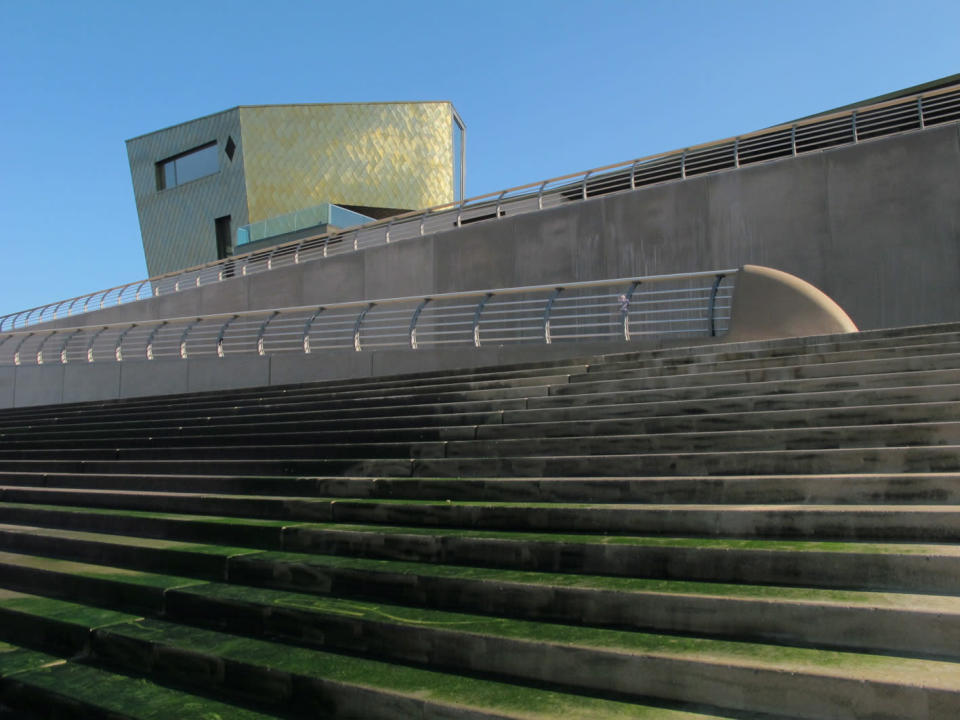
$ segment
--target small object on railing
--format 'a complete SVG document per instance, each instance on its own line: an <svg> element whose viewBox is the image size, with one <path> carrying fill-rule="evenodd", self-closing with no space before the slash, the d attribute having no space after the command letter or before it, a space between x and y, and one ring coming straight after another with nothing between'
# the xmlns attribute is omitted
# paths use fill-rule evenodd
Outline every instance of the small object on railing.
<svg viewBox="0 0 960 720"><path fill-rule="evenodd" d="M552 344L550 324L550 316L553 305L557 298L563 290L563 287L557 287L550 296L546 303L543 315L543 334L545 344Z"/></svg>
<svg viewBox="0 0 960 720"><path fill-rule="evenodd" d="M234 315L223 324L218 334L216 350L218 358L224 358L223 341L225 333L230 324L240 316Z"/></svg>
<svg viewBox="0 0 960 720"><path fill-rule="evenodd" d="M361 326L367 314L375 305L375 303L370 303L358 316L355 322L353 335L355 351L359 352L362 348L360 334L361 330Z"/></svg>
<svg viewBox="0 0 960 720"><path fill-rule="evenodd" d="M280 313L280 311L274 311L261 325L258 333L256 342L257 344L257 352L261 357L265 354L263 338L268 326Z"/></svg>
<svg viewBox="0 0 960 720"><path fill-rule="evenodd" d="M154 360L153 345L154 338L161 329L168 324L168 321L163 321L153 329L148 337L146 345L145 354L147 360Z"/></svg>
<svg viewBox="0 0 960 720"><path fill-rule="evenodd" d="M709 300L708 309L709 327L710 337L716 337L715 314L716 299L720 283L721 283L725 276L724 274L718 274L713 283Z"/></svg>
<svg viewBox="0 0 960 720"><path fill-rule="evenodd" d="M67 350L69 343L72 339L74 337L82 331L81 329L77 329L70 333L66 338L61 346L59 353L61 364L68 364Z"/></svg>
<svg viewBox="0 0 960 720"><path fill-rule="evenodd" d="M16 347L14 353L14 364L18 366L21 364L20 357L20 350L23 345L28 339L35 334L31 332L26 335Z"/></svg>
<svg viewBox="0 0 960 720"><path fill-rule="evenodd" d="M180 339L179 348L179 355L181 359L188 359L187 340L188 335L195 325L202 321L202 318L198 318L189 324L183 332Z"/></svg>
<svg viewBox="0 0 960 720"><path fill-rule="evenodd" d="M93 334L87 347L86 354L88 363L94 363L94 357L93 348L97 338L110 326L104 326L98 330Z"/></svg>
<svg viewBox="0 0 960 720"><path fill-rule="evenodd" d="M418 320L424 307L430 302L431 298L427 297L419 304L412 315L409 327L409 340L411 349L417 349L417 333L416 328Z"/></svg>
<svg viewBox="0 0 960 720"><path fill-rule="evenodd" d="M489 292L479 301L475 311L473 321L473 332L474 346L478 348L481 347L480 334L480 320L482 312L486 304L493 296L493 292Z"/></svg>
<svg viewBox="0 0 960 720"><path fill-rule="evenodd" d="M302 341L304 353L309 355L311 352L310 339L310 332L312 324L325 309L322 305L313 314L304 326Z"/></svg>

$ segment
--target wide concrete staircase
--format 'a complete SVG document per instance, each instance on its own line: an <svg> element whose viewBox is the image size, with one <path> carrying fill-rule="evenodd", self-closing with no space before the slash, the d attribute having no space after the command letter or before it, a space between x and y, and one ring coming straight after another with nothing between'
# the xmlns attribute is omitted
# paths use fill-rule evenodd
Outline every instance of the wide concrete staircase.
<svg viewBox="0 0 960 720"><path fill-rule="evenodd" d="M0 424L0 717L221 718L289 717L477 719L484 718L959 718L960 699L960 323L824 337L659 350L482 370L4 411Z"/></svg>

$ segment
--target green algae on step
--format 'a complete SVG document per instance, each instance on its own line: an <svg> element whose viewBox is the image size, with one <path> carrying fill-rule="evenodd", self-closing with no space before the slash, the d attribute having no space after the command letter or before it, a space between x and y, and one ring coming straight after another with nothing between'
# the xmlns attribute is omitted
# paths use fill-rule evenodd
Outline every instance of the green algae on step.
<svg viewBox="0 0 960 720"><path fill-rule="evenodd" d="M276 702L321 703L322 708L333 697L349 703L344 691L363 691L363 717L394 720L398 717L483 717L485 712L497 717L531 720L554 720L559 717L571 717L580 720L687 720L716 718L712 716L568 694L319 651L282 645L210 631L147 620L128 627L99 631L95 634L97 651L108 657L114 644L129 648L134 643L153 650L142 658L153 670L158 663L172 669L181 657L208 658L213 667L228 666L239 670L245 684L252 680L256 669L269 675ZM249 690L244 686L230 686L231 672L209 677L209 681L228 686L221 689L237 693ZM297 697L291 698L283 688L292 686Z"/></svg>
<svg viewBox="0 0 960 720"><path fill-rule="evenodd" d="M115 719L146 720L269 720L276 716L162 686L143 678L125 676L87 665L60 660L46 666L18 673L2 689L0 700L9 703L16 709L46 713L54 711L57 717L109 717Z"/></svg>

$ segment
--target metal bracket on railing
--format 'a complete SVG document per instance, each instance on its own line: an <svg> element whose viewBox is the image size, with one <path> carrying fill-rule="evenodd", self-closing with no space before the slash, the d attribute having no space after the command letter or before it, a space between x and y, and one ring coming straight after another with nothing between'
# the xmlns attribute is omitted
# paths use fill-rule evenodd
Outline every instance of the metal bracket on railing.
<svg viewBox="0 0 960 720"><path fill-rule="evenodd" d="M462 227L462 216L463 204L462 199L457 208L457 214L455 223L455 227Z"/></svg>
<svg viewBox="0 0 960 720"><path fill-rule="evenodd" d="M73 311L73 307L80 298L75 298L68 307L67 310L67 317L71 316Z"/></svg>
<svg viewBox="0 0 960 720"><path fill-rule="evenodd" d="M299 264L300 260L300 253L303 243L302 239L297 245L294 252L293 260L294 264Z"/></svg>
<svg viewBox="0 0 960 720"><path fill-rule="evenodd" d="M713 283L709 300L708 310L710 337L716 337L715 316L715 312L716 298L721 281L724 279L725 275L721 274L718 274Z"/></svg>
<svg viewBox="0 0 960 720"><path fill-rule="evenodd" d="M36 356L36 365L43 365L43 348L47 341L56 334L56 331L53 331L46 336L41 342L37 349Z"/></svg>
<svg viewBox="0 0 960 720"><path fill-rule="evenodd" d="M631 164L630 177L630 188L635 190L636 186L635 180L636 176L636 169L639 161L635 161L635 162Z"/></svg>
<svg viewBox="0 0 960 720"><path fill-rule="evenodd" d="M304 326L302 342L305 355L311 353L310 338L310 332L313 323L317 318L325 309L322 305L313 314Z"/></svg>
<svg viewBox="0 0 960 720"><path fill-rule="evenodd" d="M394 222L394 217L390 217L385 230L385 243L389 244L391 241L391 234L392 226Z"/></svg>
<svg viewBox="0 0 960 720"><path fill-rule="evenodd" d="M220 359L224 357L223 340L226 331L230 324L240 316L234 315L223 324L218 334L216 347L217 349L217 355Z"/></svg>
<svg viewBox="0 0 960 720"><path fill-rule="evenodd" d="M409 340L411 349L417 349L417 334L416 325L423 309L429 303L431 298L428 297L420 302L412 315L409 327Z"/></svg>
<svg viewBox="0 0 960 720"><path fill-rule="evenodd" d="M145 349L146 360L154 360L153 347L153 342L156 335L162 328L168 324L166 320L158 325L153 329L148 337Z"/></svg>
<svg viewBox="0 0 960 720"><path fill-rule="evenodd" d="M135 292L135 300L138 301L140 300L140 294L143 287L147 284L148 280L143 280L138 286L136 291Z"/></svg>
<svg viewBox="0 0 960 720"><path fill-rule="evenodd" d="M549 181L545 181L539 186L538 193L538 209L543 209L543 192L545 188Z"/></svg>
<svg viewBox="0 0 960 720"><path fill-rule="evenodd" d="M544 340L547 345L552 343L550 323L550 315L555 301L563 290L563 287L557 287L546 301L542 322L543 322L543 330Z"/></svg>
<svg viewBox="0 0 960 720"><path fill-rule="evenodd" d="M360 339L361 326L367 314L375 305L375 303L370 303L358 316L354 326L354 347L357 352L361 351L361 337Z"/></svg>
<svg viewBox="0 0 960 720"><path fill-rule="evenodd" d="M190 332L196 325L202 321L202 318L198 318L187 325L187 326L181 335L179 346L179 355L181 359L188 359L187 339Z"/></svg>
<svg viewBox="0 0 960 720"><path fill-rule="evenodd" d="M30 318L33 314L35 312L36 308L29 310L24 318L23 322L25 327L29 322Z"/></svg>
<svg viewBox="0 0 960 720"><path fill-rule="evenodd" d="M734 168L740 168L739 157L739 142L740 140L738 136L734 141L733 149L734 161Z"/></svg>
<svg viewBox="0 0 960 720"><path fill-rule="evenodd" d="M18 366L21 364L20 359L20 350L24 343L31 337L35 334L31 332L24 337L16 347L14 351L14 364Z"/></svg>
<svg viewBox="0 0 960 720"><path fill-rule="evenodd" d="M76 329L68 335L66 339L63 343L60 348L59 355L61 364L68 364L67 349L68 345L72 338L81 332L81 329Z"/></svg>
<svg viewBox="0 0 960 720"><path fill-rule="evenodd" d="M419 229L419 235L422 236L425 234L425 221L428 211L426 211L420 216Z"/></svg>
<svg viewBox="0 0 960 720"><path fill-rule="evenodd" d="M117 362L123 362L122 343L127 333L136 326L136 322L124 330L119 336L115 345L114 354Z"/></svg>
<svg viewBox="0 0 960 720"><path fill-rule="evenodd" d="M324 239L322 250L322 257L327 257L328 253L328 247L331 237L329 234Z"/></svg>
<svg viewBox="0 0 960 720"><path fill-rule="evenodd" d="M93 348L96 341L100 334L109 328L105 326L100 328L97 332L93 334L87 346L86 353L88 363L93 363L94 359Z"/></svg>
<svg viewBox="0 0 960 720"><path fill-rule="evenodd" d="M276 246L269 254L267 260L267 270L271 270L272 268L272 263L273 257L276 251Z"/></svg>
<svg viewBox="0 0 960 720"><path fill-rule="evenodd" d="M55 305L52 316L52 320L56 320L60 307L67 301L61 301Z"/></svg>
<svg viewBox="0 0 960 720"><path fill-rule="evenodd" d="M496 213L495 217L499 218L502 213L502 201L507 191L502 191L497 199Z"/></svg>
<svg viewBox="0 0 960 720"><path fill-rule="evenodd" d="M493 293L486 293L484 297L479 301L474 314L473 323L473 329L474 347L481 347L480 334L480 319L484 308L488 301L493 297Z"/></svg>
<svg viewBox="0 0 960 720"><path fill-rule="evenodd" d="M922 96L917 98L917 110L919 121L919 126L921 129L925 128L925 123L923 111Z"/></svg>
<svg viewBox="0 0 960 720"><path fill-rule="evenodd" d="M268 326L279 314L279 311L274 311L260 326L257 337L257 353L262 356L265 354L264 345L264 336Z"/></svg>
<svg viewBox="0 0 960 720"><path fill-rule="evenodd" d="M587 180L593 171L588 171L584 176L582 182L582 200L586 200L588 196L587 193Z"/></svg>
<svg viewBox="0 0 960 720"><path fill-rule="evenodd" d="M359 231L355 231L353 234L353 247L354 251L358 251L359 249Z"/></svg>
<svg viewBox="0 0 960 720"><path fill-rule="evenodd" d="M687 151L688 150L684 149L681 154L681 178L686 180L686 163Z"/></svg>
<svg viewBox="0 0 960 720"><path fill-rule="evenodd" d="M641 284L640 281L633 281L626 292L621 296L619 309L620 309L624 340L628 343L631 338L630 334L629 313L629 305L632 299L632 296L639 285Z"/></svg>
<svg viewBox="0 0 960 720"><path fill-rule="evenodd" d="M791 144L792 156L796 157L797 153L797 126L795 123L791 128Z"/></svg>
<svg viewBox="0 0 960 720"><path fill-rule="evenodd" d="M201 286L201 276L199 271L195 277L195 287L198 288Z"/></svg>

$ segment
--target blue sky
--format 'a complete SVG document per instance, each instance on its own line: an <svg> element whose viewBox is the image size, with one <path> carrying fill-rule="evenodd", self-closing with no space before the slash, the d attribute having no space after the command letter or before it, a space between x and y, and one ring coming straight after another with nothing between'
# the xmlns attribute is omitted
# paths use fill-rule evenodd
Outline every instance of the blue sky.
<svg viewBox="0 0 960 720"><path fill-rule="evenodd" d="M960 71L960 4L956 0L870 1L641 0L436 2L351 0L334 2L169 0L150 4L126 1L0 0L0 230L3 243L0 314L145 277L145 271L124 139L240 104L412 100L452 100L468 126L467 195L474 195L750 131Z"/></svg>

